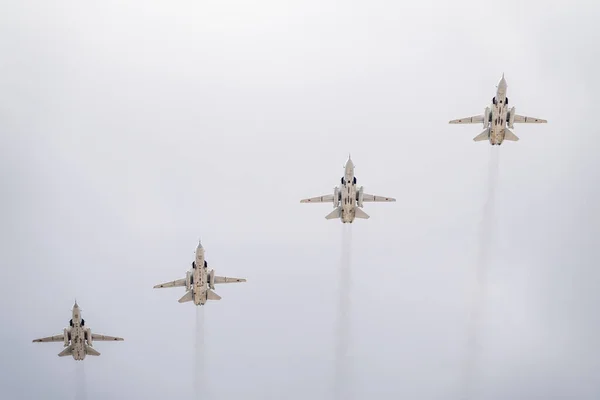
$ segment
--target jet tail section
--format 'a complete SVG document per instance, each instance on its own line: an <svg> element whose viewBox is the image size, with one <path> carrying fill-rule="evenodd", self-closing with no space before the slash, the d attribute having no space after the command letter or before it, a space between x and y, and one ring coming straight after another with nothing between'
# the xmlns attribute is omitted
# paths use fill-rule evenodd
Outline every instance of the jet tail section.
<svg viewBox="0 0 600 400"><path fill-rule="evenodd" d="M324 218L329 219L327 220L341 218L342 208L341 206L335 209L329 214Z"/></svg>
<svg viewBox="0 0 600 400"><path fill-rule="evenodd" d="M489 130L487 127L485 130L480 133L480 134L473 138L473 141L477 142L480 141L488 140L489 138Z"/></svg>
<svg viewBox="0 0 600 400"><path fill-rule="evenodd" d="M191 290L189 291L187 291L185 295L181 297L178 301L180 303L188 302L193 300L193 295Z"/></svg>
<svg viewBox="0 0 600 400"><path fill-rule="evenodd" d="M367 214L361 209L357 207L355 209L355 218L368 219L371 217Z"/></svg>
<svg viewBox="0 0 600 400"><path fill-rule="evenodd" d="M57 355L60 357L71 356L72 354L73 347L74 346L70 345Z"/></svg>
<svg viewBox="0 0 600 400"><path fill-rule="evenodd" d="M213 291L209 289L207 291L207 300L220 300L221 298L220 296Z"/></svg>
<svg viewBox="0 0 600 400"><path fill-rule="evenodd" d="M97 351L92 347L88 345L85 346L85 351L86 355L95 356L101 356L99 355L102 354Z"/></svg>
<svg viewBox="0 0 600 400"><path fill-rule="evenodd" d="M518 141L519 139L512 131L506 128L504 130L504 135L505 133L504 139L510 141Z"/></svg>

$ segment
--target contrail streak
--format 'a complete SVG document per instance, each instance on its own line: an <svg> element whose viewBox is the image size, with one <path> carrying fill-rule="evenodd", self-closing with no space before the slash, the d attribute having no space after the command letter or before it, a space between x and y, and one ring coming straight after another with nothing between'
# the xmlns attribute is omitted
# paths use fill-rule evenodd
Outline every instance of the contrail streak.
<svg viewBox="0 0 600 400"><path fill-rule="evenodd" d="M335 399L349 399L345 394L345 390L349 385L348 368L348 355L349 333L350 326L349 322L350 310L350 296L351 272L352 231L350 224L343 224L340 270L339 271L339 298L336 334L335 361Z"/></svg>
<svg viewBox="0 0 600 400"><path fill-rule="evenodd" d="M478 253L476 262L475 281L472 288L471 311L468 326L468 340L467 351L464 368L464 387L463 400L470 400L475 398L475 385L477 378L476 373L479 369L478 365L481 346L481 322L483 318L487 284L486 279L490 261L490 252L493 242L493 236L496 188L498 183L499 163L499 149L491 145L488 172L488 185L482 220L480 225Z"/></svg>
<svg viewBox="0 0 600 400"><path fill-rule="evenodd" d="M196 323L195 348L196 352L195 357L194 398L206 400L209 397L207 388L205 384L205 348L204 343L205 329L204 306L197 306Z"/></svg>
<svg viewBox="0 0 600 400"><path fill-rule="evenodd" d="M87 396L86 392L85 371L85 365L84 361L78 361L75 366L76 370L75 375L76 383L76 387L75 400L86 400Z"/></svg>

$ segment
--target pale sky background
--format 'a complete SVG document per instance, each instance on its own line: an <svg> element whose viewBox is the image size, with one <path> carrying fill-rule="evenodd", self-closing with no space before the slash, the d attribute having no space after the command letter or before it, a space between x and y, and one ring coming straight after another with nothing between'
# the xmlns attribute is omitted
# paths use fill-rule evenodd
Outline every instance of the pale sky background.
<svg viewBox="0 0 600 400"><path fill-rule="evenodd" d="M184 290L152 290L154 284L183 277L201 236L209 265L220 275L246 277L248 283L218 287L222 300L206 306L207 377L214 399L331 399L335 323L342 223L323 219L332 206L299 204L300 198L332 193L351 151L358 180L368 193L396 197L396 204L366 204L370 220L353 223L352 344L353 398L459 400L469 306L468 291L474 269L486 184L490 144L471 141L483 127L448 125L448 120L479 114L490 101L503 71L506 75L510 102L520 114L548 119L548 125L517 125L514 131L521 141L502 144L493 249L484 326L478 400L595 399L600 398L600 271L600 133L597 122L600 61L600 4L596 1L316 1L114 1L90 2L72 1L5 1L0 10L1 253L0 386L1 399L69 399L74 397L76 361L57 357L61 343L33 344L31 339L62 333L76 297L93 332L125 337L124 343L96 343L101 356L84 360L88 400L193 398L195 306L176 303Z"/></svg>

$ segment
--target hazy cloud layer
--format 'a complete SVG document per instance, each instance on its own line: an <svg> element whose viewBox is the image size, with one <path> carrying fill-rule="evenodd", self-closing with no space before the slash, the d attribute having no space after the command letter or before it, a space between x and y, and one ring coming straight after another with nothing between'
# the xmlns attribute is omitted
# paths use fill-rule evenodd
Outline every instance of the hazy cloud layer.
<svg viewBox="0 0 600 400"><path fill-rule="evenodd" d="M299 204L300 198L330 193L343 173L342 165L351 151L358 180L368 192L398 198L395 204L367 204L370 220L353 223L351 344L354 398L459 399L466 344L471 281L478 250L478 227L485 203L489 144L471 142L481 126L449 126L447 120L479 114L490 101L502 72L506 74L509 98L519 113L549 119L549 125L515 127L521 141L502 145L486 302L478 399L597 399L600 395L598 262L600 229L599 132L595 119L597 109L600 5L595 1L556 2L328 1L210 1L105 1L100 3L21 1L3 5L0 15L0 183L3 187L0 340L0 389L5 399L63 399L75 396L76 362L57 357L61 344L31 344L33 338L60 333L68 321L75 296L92 331L125 337L125 342L96 344L102 356L84 360L88 399L192 397L196 309L177 303L181 291L151 289L157 283L182 277L192 260L198 238L202 237L208 263L219 274L248 278L248 283L217 288L222 298L205 309L205 375L215 399L329 399L334 375L334 348L341 223L324 219L329 206Z"/></svg>

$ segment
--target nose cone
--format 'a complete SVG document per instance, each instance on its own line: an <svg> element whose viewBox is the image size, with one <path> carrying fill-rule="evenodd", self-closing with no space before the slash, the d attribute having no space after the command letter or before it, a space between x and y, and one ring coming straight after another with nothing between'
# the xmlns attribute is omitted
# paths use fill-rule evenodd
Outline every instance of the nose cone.
<svg viewBox="0 0 600 400"><path fill-rule="evenodd" d="M78 309L79 307L76 300L75 301L73 308L75 309Z"/></svg>
<svg viewBox="0 0 600 400"><path fill-rule="evenodd" d="M201 242L199 241L195 252L197 257L204 254L204 249Z"/></svg>
<svg viewBox="0 0 600 400"><path fill-rule="evenodd" d="M505 88L507 87L507 83L504 76L504 72L502 76L502 77L499 83L499 88Z"/></svg>
<svg viewBox="0 0 600 400"><path fill-rule="evenodd" d="M349 157L346 163L346 170L353 169L354 167L353 161L352 160L350 155L349 153Z"/></svg>

